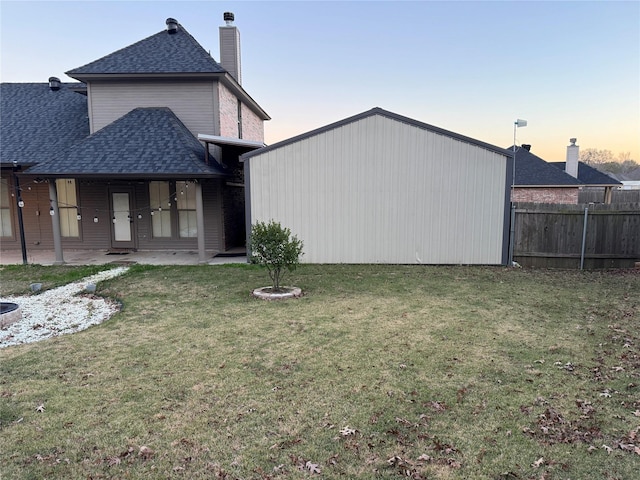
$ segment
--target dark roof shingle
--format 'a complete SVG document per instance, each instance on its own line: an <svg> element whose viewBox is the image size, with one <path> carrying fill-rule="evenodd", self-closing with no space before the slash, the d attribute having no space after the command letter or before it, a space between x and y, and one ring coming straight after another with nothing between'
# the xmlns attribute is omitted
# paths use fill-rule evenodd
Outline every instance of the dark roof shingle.
<svg viewBox="0 0 640 480"><path fill-rule="evenodd" d="M516 147L515 158L515 186L578 186L583 183L554 166L522 147ZM507 149L513 153L513 145Z"/></svg>
<svg viewBox="0 0 640 480"><path fill-rule="evenodd" d="M579 162L578 169L578 180L587 185L621 185L621 182L620 182L606 174L582 162ZM565 168L566 162L549 162L550 165L564 172Z"/></svg>
<svg viewBox="0 0 640 480"><path fill-rule="evenodd" d="M215 164L209 165L205 164L205 151L203 146L189 131L171 110L165 107L137 108L78 143L69 148L67 152L54 160L30 168L24 173L32 175L87 177L106 176L112 178L208 178L225 176L226 172Z"/></svg>
<svg viewBox="0 0 640 480"><path fill-rule="evenodd" d="M81 78L85 75L112 74L161 74L208 73L222 73L226 72L184 28L180 26L175 34L170 34L165 30L83 66L71 70L66 74L75 78Z"/></svg>
<svg viewBox="0 0 640 480"><path fill-rule="evenodd" d="M62 150L89 135L89 124L87 110L87 97L71 90L81 84L62 84L60 89L56 91L50 89L48 83L1 83L0 89L0 161L3 165L15 162L22 165L34 164L52 159Z"/></svg>

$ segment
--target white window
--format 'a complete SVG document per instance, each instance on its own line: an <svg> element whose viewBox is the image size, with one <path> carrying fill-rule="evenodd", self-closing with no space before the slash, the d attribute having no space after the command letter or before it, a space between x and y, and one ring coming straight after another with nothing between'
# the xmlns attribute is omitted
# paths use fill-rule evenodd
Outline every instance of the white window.
<svg viewBox="0 0 640 480"><path fill-rule="evenodd" d="M183 181L176 181L176 192L179 227L179 236L182 238L193 237L197 237L196 208L196 203L195 186L191 183Z"/></svg>
<svg viewBox="0 0 640 480"><path fill-rule="evenodd" d="M79 222L78 218L79 212L77 203L76 184L75 179L56 179L56 185L58 200L58 209L60 217L59 221L62 237L79 237Z"/></svg>
<svg viewBox="0 0 640 480"><path fill-rule="evenodd" d="M152 234L154 238L171 237L171 210L170 205L171 201L170 188L169 182L165 181L153 181L149 183L150 205L152 213Z"/></svg>
<svg viewBox="0 0 640 480"><path fill-rule="evenodd" d="M0 182L0 237L13 237L12 227L10 200L11 199L9 191L8 180L3 178Z"/></svg>

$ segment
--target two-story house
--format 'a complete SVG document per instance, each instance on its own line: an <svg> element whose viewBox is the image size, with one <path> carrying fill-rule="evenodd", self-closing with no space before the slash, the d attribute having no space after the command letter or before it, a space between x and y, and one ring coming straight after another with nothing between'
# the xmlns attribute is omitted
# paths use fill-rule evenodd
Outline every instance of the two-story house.
<svg viewBox="0 0 640 480"><path fill-rule="evenodd" d="M127 250L197 250L202 263L211 255L245 243L243 176L238 156L264 145L263 122L271 118L241 86L240 38L231 13L224 13L225 25L219 28L221 63L216 62L176 19L168 18L162 31L93 62L65 72L80 83L63 83L53 76L47 83L17 84L6 83L1 85L1 148L0 233L1 249L34 249L55 249L57 263L64 263L63 249Z"/></svg>

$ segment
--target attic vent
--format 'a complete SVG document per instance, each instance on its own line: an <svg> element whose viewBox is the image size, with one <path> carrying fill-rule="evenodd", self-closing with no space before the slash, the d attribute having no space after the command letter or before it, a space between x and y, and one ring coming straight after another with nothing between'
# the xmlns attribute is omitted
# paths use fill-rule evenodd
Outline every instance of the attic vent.
<svg viewBox="0 0 640 480"><path fill-rule="evenodd" d="M234 18L234 14L231 12L224 12L223 17L223 18L226 23L226 25L230 26L233 24Z"/></svg>
<svg viewBox="0 0 640 480"><path fill-rule="evenodd" d="M178 30L178 22L176 19L172 18L167 18L166 22L168 34L175 34Z"/></svg>
<svg viewBox="0 0 640 480"><path fill-rule="evenodd" d="M55 91L59 90L61 87L61 82L59 78L55 77L50 77L48 80L50 90Z"/></svg>

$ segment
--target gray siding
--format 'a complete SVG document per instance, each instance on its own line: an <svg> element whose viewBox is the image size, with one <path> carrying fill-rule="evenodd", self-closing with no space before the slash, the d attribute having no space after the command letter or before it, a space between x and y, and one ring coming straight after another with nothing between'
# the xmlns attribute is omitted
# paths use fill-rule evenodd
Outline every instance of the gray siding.
<svg viewBox="0 0 640 480"><path fill-rule="evenodd" d="M503 239L505 211L506 157L481 147L378 115L374 115L251 157L249 161L250 176L251 222L278 220L305 242L304 255L301 260L310 263L372 263L501 264L503 260Z"/></svg>
<svg viewBox="0 0 640 480"><path fill-rule="evenodd" d="M216 127L216 107L215 102L217 86L217 81L204 81L192 82L181 80L177 82L160 81L120 82L104 82L92 81L89 85L89 105L90 127L92 133L100 129L138 107L169 107L195 136L200 133L218 134Z"/></svg>
<svg viewBox="0 0 640 480"><path fill-rule="evenodd" d="M105 250L111 247L111 216L109 198L110 188L121 186L134 189L132 207L136 248L143 250L197 250L197 238L182 239L178 238L152 238L149 204L148 183L144 181L136 182L110 182L86 180L78 180L79 190L79 204L81 215L80 238L62 238L63 249L86 249ZM52 218L49 214L49 196L47 183L37 183L24 179L23 198L25 204L23 215L27 251L34 250L53 250ZM205 215L205 248L210 251L220 252L224 250L222 211L222 182L218 180L203 181L203 199ZM2 239L1 250L11 250L20 249L20 240L15 218L14 239ZM94 222L94 217L98 217L98 223Z"/></svg>

